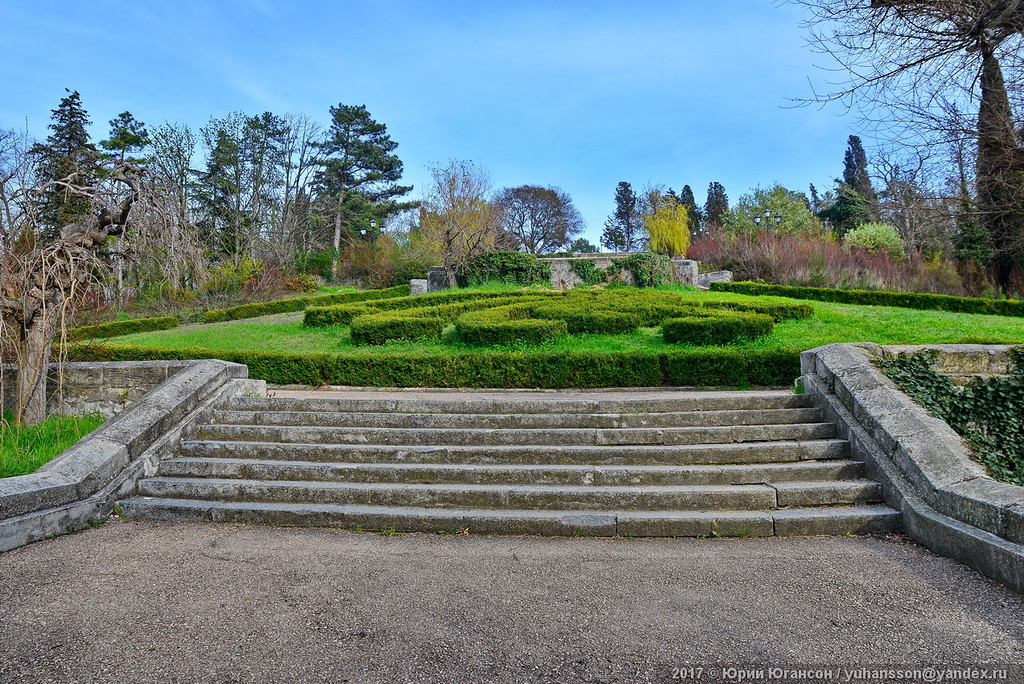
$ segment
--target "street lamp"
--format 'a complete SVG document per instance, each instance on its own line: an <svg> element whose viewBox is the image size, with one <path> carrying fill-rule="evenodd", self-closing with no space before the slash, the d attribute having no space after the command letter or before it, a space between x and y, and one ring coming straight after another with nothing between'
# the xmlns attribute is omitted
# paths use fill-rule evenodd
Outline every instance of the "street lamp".
<svg viewBox="0 0 1024 684"><path fill-rule="evenodd" d="M777 226L781 224L782 216L777 213L772 217L770 209L765 209L763 213L764 224L767 228L770 220L774 219ZM762 215L756 215L753 219L758 228L760 227L762 222Z"/></svg>

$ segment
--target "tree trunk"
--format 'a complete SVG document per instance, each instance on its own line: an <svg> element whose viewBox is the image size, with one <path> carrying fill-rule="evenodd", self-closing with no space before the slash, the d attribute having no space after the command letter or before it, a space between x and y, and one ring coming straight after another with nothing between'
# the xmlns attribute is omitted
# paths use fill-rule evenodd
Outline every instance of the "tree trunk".
<svg viewBox="0 0 1024 684"><path fill-rule="evenodd" d="M1018 146L1014 129L1012 111L999 63L993 48L987 47L983 50L981 78L981 96L978 124L978 150L976 174L980 224L986 227L992 238L995 249L993 264L997 282L1005 294L1015 267L1021 263L1021 251L1024 246L1024 210L1021 186L1024 181L1024 155Z"/></svg>
<svg viewBox="0 0 1024 684"><path fill-rule="evenodd" d="M48 307L38 313L24 329L24 335L19 344L19 358L15 390L14 421L15 426L29 426L42 422L46 417L48 368L53 339L58 322L59 307Z"/></svg>
<svg viewBox="0 0 1024 684"><path fill-rule="evenodd" d="M339 278L340 264L340 247L342 220L340 208L336 213L335 218L332 263L331 270L333 278L336 282Z"/></svg>

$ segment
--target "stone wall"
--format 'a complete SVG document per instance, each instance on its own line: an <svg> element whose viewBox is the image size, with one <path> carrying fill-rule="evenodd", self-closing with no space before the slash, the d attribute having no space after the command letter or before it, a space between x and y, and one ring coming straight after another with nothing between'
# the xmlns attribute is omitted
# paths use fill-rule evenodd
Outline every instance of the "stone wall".
<svg viewBox="0 0 1024 684"><path fill-rule="evenodd" d="M51 364L48 382L48 413L52 414L60 412L72 415L81 415L97 412L108 418L118 414L127 406L192 363L188 361L146 361L142 362L117 362L67 363L62 365L63 373L58 374L58 364ZM4 410L10 410L13 403L13 393L16 370L11 366L4 366L2 393Z"/></svg>
<svg viewBox="0 0 1024 684"><path fill-rule="evenodd" d="M933 416L907 396L871 362L879 353L916 352L931 349L938 350L937 369L955 376L998 374L1007 370L1007 345L972 345L894 346L831 344L804 352L801 357L803 388L813 404L821 408L826 420L836 423L841 437L849 441L853 458L864 462L868 476L883 484L885 502L902 513L906 534L938 554L951 557L1018 591L1024 593L1024 488L992 480L983 466L971 458L966 444L946 423Z"/></svg>
<svg viewBox="0 0 1024 684"><path fill-rule="evenodd" d="M215 360L174 362L100 363L69 364L89 406L119 411L115 416L33 473L0 479L0 552L51 536L77 530L110 514L116 501L134 492L140 479L155 474L160 461L176 453L181 440L193 437L198 425L210 421L214 410L233 395L266 395L266 383L247 379L247 366ZM103 382L115 382L130 393L142 391L144 383L157 382L135 402L104 397L100 389Z"/></svg>

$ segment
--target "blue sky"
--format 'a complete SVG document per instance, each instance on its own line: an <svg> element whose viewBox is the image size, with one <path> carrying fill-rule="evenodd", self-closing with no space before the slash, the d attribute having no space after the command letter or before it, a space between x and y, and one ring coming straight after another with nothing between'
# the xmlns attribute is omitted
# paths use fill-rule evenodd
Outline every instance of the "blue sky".
<svg viewBox="0 0 1024 684"><path fill-rule="evenodd" d="M107 121L126 109L149 125L173 120L199 128L211 115L303 112L326 122L332 104L365 104L373 117L387 125L417 196L429 178L428 165L469 158L490 170L496 188L525 184L556 185L569 192L589 224L587 234L595 243L614 204L615 183L690 185L702 204L710 181L722 182L732 201L754 187L780 183L795 190L827 189L841 172L847 135L857 133L855 120L839 107L792 107L790 100L810 94L809 78L821 86L826 80L798 27L804 16L798 7L769 0L648 0L633 4L595 0L446 1L410 0L189 0L136 2L41 0L0 0L0 60L4 65L4 96L0 102L0 127L24 127L40 139L65 88L79 89L98 138L107 135Z"/></svg>

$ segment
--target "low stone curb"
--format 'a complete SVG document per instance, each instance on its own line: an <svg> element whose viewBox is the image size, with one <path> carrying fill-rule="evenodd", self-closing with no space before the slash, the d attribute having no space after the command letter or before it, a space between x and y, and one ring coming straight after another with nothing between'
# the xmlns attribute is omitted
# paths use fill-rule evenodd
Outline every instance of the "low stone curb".
<svg viewBox="0 0 1024 684"><path fill-rule="evenodd" d="M951 345L880 347L876 345L831 344L804 352L801 357L804 391L823 412L826 420L836 422L841 436L849 440L853 457L865 462L868 476L883 483L885 502L902 512L906 533L938 554L949 556L1020 592L1024 592L1024 487L997 482L989 477L984 467L971 459L965 442L946 424L915 403L871 362L880 353L915 352L931 348L938 351L936 369L954 375L1006 373L1009 346Z"/></svg>
<svg viewBox="0 0 1024 684"><path fill-rule="evenodd" d="M175 453L181 440L193 436L197 424L206 420L223 399L245 393L263 394L266 386L260 381L247 380L247 367L214 359L182 363L167 363L167 378L136 402L32 474L0 479L0 551L8 550L46 537L77 530L110 514L116 501L134 491L140 478L154 474L159 461ZM132 362L99 364L74 364L76 374L87 373L90 365L94 373L107 374L131 371ZM145 372L151 375L156 364L145 361Z"/></svg>

